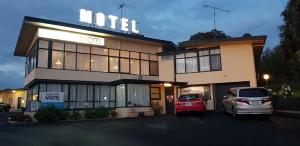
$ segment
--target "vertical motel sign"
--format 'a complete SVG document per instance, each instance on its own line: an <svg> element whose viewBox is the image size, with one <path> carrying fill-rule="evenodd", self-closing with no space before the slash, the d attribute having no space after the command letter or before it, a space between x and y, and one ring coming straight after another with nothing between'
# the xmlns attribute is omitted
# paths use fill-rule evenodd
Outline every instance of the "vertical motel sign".
<svg viewBox="0 0 300 146"><path fill-rule="evenodd" d="M93 13L92 11L84 9L80 9L80 19L79 17L80 22L91 24L94 24L100 27L104 27L106 24L107 21L108 23L110 28L115 30L118 27L123 31L128 32L130 31L137 34L139 33L139 30L137 28L137 24L136 20L133 20L129 21L129 19L125 18L120 18L120 20L117 16L111 15L109 15L107 16L100 12L98 12L94 14ZM116 24L120 24L120 26L116 26L118 25ZM95 17L93 20L93 16ZM121 23L118 23L119 22Z"/></svg>

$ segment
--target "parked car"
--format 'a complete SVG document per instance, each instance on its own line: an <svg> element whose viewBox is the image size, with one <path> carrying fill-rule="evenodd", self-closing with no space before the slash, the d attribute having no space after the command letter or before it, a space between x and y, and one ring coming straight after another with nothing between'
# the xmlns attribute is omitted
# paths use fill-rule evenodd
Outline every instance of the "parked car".
<svg viewBox="0 0 300 146"><path fill-rule="evenodd" d="M184 94L186 95L181 95L176 103L176 105L175 110L177 115L184 112L205 112L206 109L205 98L200 96L199 94Z"/></svg>
<svg viewBox="0 0 300 146"><path fill-rule="evenodd" d="M250 114L259 114L266 115L268 116L272 114L273 110L272 103L270 97L268 93L265 88L243 87L239 87L237 88L233 88L229 89L227 94L228 95L224 96L223 102L223 106L224 112L232 114L233 118L239 115Z"/></svg>
<svg viewBox="0 0 300 146"><path fill-rule="evenodd" d="M0 112L7 112L11 109L11 105L4 103L0 103Z"/></svg>

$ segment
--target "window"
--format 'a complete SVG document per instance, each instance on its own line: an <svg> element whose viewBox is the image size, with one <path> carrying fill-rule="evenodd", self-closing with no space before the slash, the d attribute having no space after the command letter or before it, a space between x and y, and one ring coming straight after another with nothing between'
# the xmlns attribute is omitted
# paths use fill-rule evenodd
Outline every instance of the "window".
<svg viewBox="0 0 300 146"><path fill-rule="evenodd" d="M74 44L65 44L65 51L74 52L76 52L76 45Z"/></svg>
<svg viewBox="0 0 300 146"><path fill-rule="evenodd" d="M149 61L143 60L141 62L141 74L144 75L149 75Z"/></svg>
<svg viewBox="0 0 300 146"><path fill-rule="evenodd" d="M58 42L53 42L52 47L53 50L59 50L63 51L64 49L64 43Z"/></svg>
<svg viewBox="0 0 300 146"><path fill-rule="evenodd" d="M111 57L110 58L110 63L109 61L110 67L109 69L111 69L108 71L113 72L119 72L119 58Z"/></svg>
<svg viewBox="0 0 300 146"><path fill-rule="evenodd" d="M221 70L221 62L220 49L213 49L215 50L210 50L211 57L210 55L211 63L211 70L215 71L220 70Z"/></svg>
<svg viewBox="0 0 300 146"><path fill-rule="evenodd" d="M127 51L120 51L120 57L127 58L129 58L129 52Z"/></svg>
<svg viewBox="0 0 300 146"><path fill-rule="evenodd" d="M151 87L151 100L160 100L161 99L160 94L160 88L158 87Z"/></svg>
<svg viewBox="0 0 300 146"><path fill-rule="evenodd" d="M64 68L66 69L75 70L75 69L76 65L75 67L76 59L76 53L70 52L65 52L65 64Z"/></svg>
<svg viewBox="0 0 300 146"><path fill-rule="evenodd" d="M89 46L77 45L77 52L84 53L90 53L90 47Z"/></svg>
<svg viewBox="0 0 300 146"><path fill-rule="evenodd" d="M123 58L121 58L120 63L120 70L121 68L120 72L125 73L129 73L130 72L129 69L129 59Z"/></svg>
<svg viewBox="0 0 300 146"><path fill-rule="evenodd" d="M113 56L118 57L119 55L119 50L110 49L109 52L109 56Z"/></svg>
<svg viewBox="0 0 300 146"><path fill-rule="evenodd" d="M140 64L139 60L134 59L130 59L130 70L131 74L140 74Z"/></svg>
<svg viewBox="0 0 300 146"><path fill-rule="evenodd" d="M77 53L77 70L89 71L90 65L90 55L88 54L83 54Z"/></svg>
<svg viewBox="0 0 300 146"><path fill-rule="evenodd" d="M199 65L200 71L210 71L210 66L209 55L209 51L207 50L203 51L199 51Z"/></svg>
<svg viewBox="0 0 300 146"><path fill-rule="evenodd" d="M86 108L87 106L86 102L87 100L87 85L77 85L77 93L76 104L76 108Z"/></svg>
<svg viewBox="0 0 300 146"><path fill-rule="evenodd" d="M150 61L150 75L154 75L155 76L159 74L158 66L158 62Z"/></svg>
<svg viewBox="0 0 300 146"><path fill-rule="evenodd" d="M100 56L100 71L103 72L108 72L108 57L106 56Z"/></svg>
<svg viewBox="0 0 300 146"><path fill-rule="evenodd" d="M46 49L48 49L49 43L48 41L43 40L39 40L39 48Z"/></svg>
<svg viewBox="0 0 300 146"><path fill-rule="evenodd" d="M197 65L198 67L197 60L197 53L193 52L189 52L191 53L187 53L185 54L186 60L186 72L189 73L194 72L198 72L198 68Z"/></svg>
<svg viewBox="0 0 300 146"><path fill-rule="evenodd" d="M201 71L199 72L210 71L216 71L221 70L221 62L220 49L211 49L209 50L204 50L198 51L198 59L197 56L197 52L192 52L177 54L176 57L176 73L189 73L196 72Z"/></svg>
<svg viewBox="0 0 300 146"><path fill-rule="evenodd" d="M150 97L149 85L135 84L128 84L127 87L128 100L127 103L128 107L143 106L150 106L150 100L149 95Z"/></svg>
<svg viewBox="0 0 300 146"><path fill-rule="evenodd" d="M91 53L94 54L104 55L108 55L108 49L96 47L91 47Z"/></svg>
<svg viewBox="0 0 300 146"><path fill-rule="evenodd" d="M39 49L38 54L38 67L47 68L48 66L48 50L43 49Z"/></svg>
<svg viewBox="0 0 300 146"><path fill-rule="evenodd" d="M117 85L116 88L116 106L119 107L125 107L126 105L126 95L125 84L119 84L121 85Z"/></svg>
<svg viewBox="0 0 300 146"><path fill-rule="evenodd" d="M102 65L101 58L102 56L95 55L91 55L91 71L101 71L101 63Z"/></svg>
<svg viewBox="0 0 300 146"><path fill-rule="evenodd" d="M139 59L140 57L139 58L139 53L135 52L130 52L130 58Z"/></svg>
<svg viewBox="0 0 300 146"><path fill-rule="evenodd" d="M176 56L176 72L179 73L185 73L185 63L184 54L179 54L177 55Z"/></svg>
<svg viewBox="0 0 300 146"><path fill-rule="evenodd" d="M63 69L63 53L65 52L59 51L52 51L52 68L61 69Z"/></svg>

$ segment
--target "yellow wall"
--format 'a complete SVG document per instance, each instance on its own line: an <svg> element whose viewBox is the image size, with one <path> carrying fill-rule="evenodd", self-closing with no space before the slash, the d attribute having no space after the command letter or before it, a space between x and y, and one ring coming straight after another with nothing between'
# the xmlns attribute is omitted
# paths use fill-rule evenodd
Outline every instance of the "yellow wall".
<svg viewBox="0 0 300 146"><path fill-rule="evenodd" d="M9 91L0 92L0 102L10 104L12 109L16 109L17 108L18 98L19 97L21 97L24 102L25 103L21 103L21 107L25 107L26 105L26 91L22 90L14 90L17 92L12 92L13 90ZM11 98L11 103L10 101Z"/></svg>
<svg viewBox="0 0 300 146"><path fill-rule="evenodd" d="M198 73L180 74L176 75L178 83L179 82L188 82L189 85L197 84L201 84L222 83L231 82L250 81L250 85L254 87L257 86L256 79L255 65L254 60L253 49L251 43L242 43L238 44L221 44L220 48L221 50L221 56L222 70L220 71L202 72Z"/></svg>

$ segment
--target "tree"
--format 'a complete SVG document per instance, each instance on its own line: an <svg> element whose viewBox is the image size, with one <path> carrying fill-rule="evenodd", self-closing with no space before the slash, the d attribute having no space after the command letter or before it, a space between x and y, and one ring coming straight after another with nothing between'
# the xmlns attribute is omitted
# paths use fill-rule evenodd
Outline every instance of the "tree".
<svg viewBox="0 0 300 146"><path fill-rule="evenodd" d="M208 32L199 32L195 34L191 35L189 40L200 40L215 39L229 38L231 37L227 35L222 31L215 29L212 30Z"/></svg>
<svg viewBox="0 0 300 146"><path fill-rule="evenodd" d="M282 13L281 15L283 16L284 23L285 24L280 27L280 35L281 39L280 44L280 48L283 54L284 59L284 63L289 66L289 69L285 76L292 76L297 80L299 80L300 74L300 22L300 0L289 0L287 5L285 9Z"/></svg>

